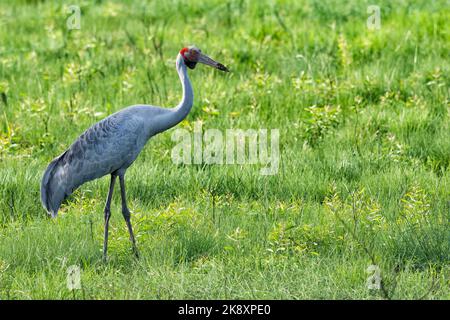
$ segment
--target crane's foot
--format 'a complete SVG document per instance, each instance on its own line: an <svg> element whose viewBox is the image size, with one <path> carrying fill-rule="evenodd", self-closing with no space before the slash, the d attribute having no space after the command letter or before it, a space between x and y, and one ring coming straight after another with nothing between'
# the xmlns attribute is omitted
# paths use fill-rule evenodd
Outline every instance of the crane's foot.
<svg viewBox="0 0 450 320"><path fill-rule="evenodd" d="M133 245L132 250L134 255L136 259L139 259L140 257L139 251L138 250L136 246L137 245Z"/></svg>

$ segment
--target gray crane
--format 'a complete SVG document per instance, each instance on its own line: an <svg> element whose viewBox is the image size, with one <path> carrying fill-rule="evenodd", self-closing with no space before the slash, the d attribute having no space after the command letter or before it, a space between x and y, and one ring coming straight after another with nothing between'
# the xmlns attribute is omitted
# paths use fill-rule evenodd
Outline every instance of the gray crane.
<svg viewBox="0 0 450 320"><path fill-rule="evenodd" d="M111 212L110 207L116 178L119 177L121 191L122 211L129 233L133 251L138 256L137 249L130 219L130 212L127 206L124 175L127 169L134 161L148 140L153 136L171 128L183 120L191 110L193 103L193 90L187 72L187 68L194 69L197 63L202 63L223 71L228 72L226 67L210 58L194 46L182 48L177 57L176 68L183 88L183 95L180 103L175 108L164 108L147 105L134 105L121 110L96 123L88 129L71 145L69 149L53 160L48 166L43 176L41 184L41 200L44 207L52 217L56 217L62 202L76 189L84 183L111 174L109 190L104 210L104 235L103 256L106 260L108 240L108 229Z"/></svg>

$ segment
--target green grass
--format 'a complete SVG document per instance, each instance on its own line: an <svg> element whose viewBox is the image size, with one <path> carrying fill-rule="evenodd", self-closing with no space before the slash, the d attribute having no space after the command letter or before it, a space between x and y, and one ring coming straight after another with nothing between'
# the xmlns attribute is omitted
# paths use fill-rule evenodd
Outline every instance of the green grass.
<svg viewBox="0 0 450 320"><path fill-rule="evenodd" d="M449 8L446 1L376 1L381 9L381 30L370 31L366 27L368 1L215 1L188 3L184 1L65 1L65 5L50 1L0 1L0 299L144 298L149 299L235 298L317 299L450 299L450 122L449 107L450 61ZM108 177L85 184L64 205L57 220L49 220L40 203L39 183L47 164L93 123L125 106L142 103L172 107L180 101L181 89L174 66L177 51L187 44L196 44L205 52L231 68L230 75L201 66L190 72L195 94L195 106L181 127L189 128L200 119L205 128L280 129L280 170L276 176L260 176L258 165L174 165L171 160L171 130L152 139L126 174L129 202L141 257L134 260L120 208L120 198L117 187L113 202L108 263L102 263L103 207L109 183ZM69 265L80 265L83 290L72 292L66 288L66 272ZM67 5L80 4L82 12L81 30L66 30ZM379 265L385 291L367 289L368 265Z"/></svg>

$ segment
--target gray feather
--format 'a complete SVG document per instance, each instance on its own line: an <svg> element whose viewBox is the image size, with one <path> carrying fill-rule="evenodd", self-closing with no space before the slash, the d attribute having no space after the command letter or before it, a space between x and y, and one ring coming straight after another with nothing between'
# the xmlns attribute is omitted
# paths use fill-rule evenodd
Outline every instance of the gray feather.
<svg viewBox="0 0 450 320"><path fill-rule="evenodd" d="M56 192L59 188L54 178L54 174L58 167L62 157L67 153L65 152L53 160L48 166L43 176L41 184L41 201L44 207L53 217L56 216L57 212L62 201L63 200L59 201L60 195Z"/></svg>
<svg viewBox="0 0 450 320"><path fill-rule="evenodd" d="M123 110L112 115L95 124L87 130L70 146L68 150L51 162L44 174L41 185L41 199L44 207L52 216L56 216L62 202L77 188L84 183L111 173L126 169L132 164L147 141L153 134L145 124L144 118L150 113L156 115L165 112L149 106L135 106Z"/></svg>
<svg viewBox="0 0 450 320"><path fill-rule="evenodd" d="M44 174L41 185L41 200L44 208L55 217L63 201L77 188L85 182L113 173L123 175L128 167L132 164L150 137L173 127L185 118L191 109L193 102L193 93L183 58L180 53L177 58L177 69L183 89L183 97L179 105L174 108L169 109L145 105L137 105L126 108L100 121L88 129L70 146L68 150L51 162Z"/></svg>

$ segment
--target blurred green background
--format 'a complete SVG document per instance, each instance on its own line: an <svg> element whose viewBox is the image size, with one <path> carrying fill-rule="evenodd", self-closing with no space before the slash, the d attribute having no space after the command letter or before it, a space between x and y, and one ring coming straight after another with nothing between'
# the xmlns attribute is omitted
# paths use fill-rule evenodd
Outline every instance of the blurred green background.
<svg viewBox="0 0 450 320"><path fill-rule="evenodd" d="M450 226L449 35L450 8L445 1L199 1L0 1L0 299L85 298L161 299L230 298L321 299L449 299ZM142 259L134 260L120 210L119 193L114 197L108 264L101 261L103 210L109 179L105 178L85 184L65 203L57 219L50 221L40 203L39 183L47 164L93 123L124 107L142 103L170 107L176 105L182 95L174 60L180 48L192 44L232 69L228 75L200 66L190 72L195 94L194 108L180 127L192 130L195 121L202 121L204 128L280 129L280 171L274 176L260 176L258 165L174 165L171 159L171 131L153 138L127 173L128 198ZM70 291L66 286L66 270L71 264L81 266L82 290ZM381 271L381 289L367 289L368 265L377 265ZM369 5L378 5L381 13L381 29L368 30ZM81 7L80 30L68 30L69 5Z"/></svg>

